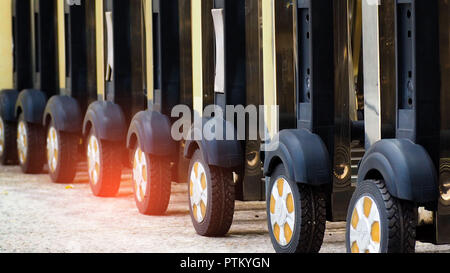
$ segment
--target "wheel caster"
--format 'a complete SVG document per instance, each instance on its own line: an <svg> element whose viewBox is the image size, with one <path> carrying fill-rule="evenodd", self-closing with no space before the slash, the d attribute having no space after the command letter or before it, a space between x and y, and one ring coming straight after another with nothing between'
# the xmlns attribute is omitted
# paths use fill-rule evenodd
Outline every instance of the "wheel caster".
<svg viewBox="0 0 450 273"><path fill-rule="evenodd" d="M17 136L17 123L6 122L0 117L0 164L5 165L14 165L18 163L16 134Z"/></svg>
<svg viewBox="0 0 450 273"><path fill-rule="evenodd" d="M213 166L208 166L203 158L201 151L197 150L194 154L190 164L190 171L189 176L190 180L189 185L190 214L195 229L198 234L204 236L223 236L228 232L231 226L233 219L235 203L235 186L233 180L233 173L226 169Z"/></svg>
<svg viewBox="0 0 450 273"><path fill-rule="evenodd" d="M53 182L58 183L70 183L74 180L76 173L78 149L78 138L76 135L56 130L52 123L47 131L46 148L47 162L50 176Z"/></svg>
<svg viewBox="0 0 450 273"><path fill-rule="evenodd" d="M170 161L166 158L157 157L144 153L138 146L135 150L133 157L133 175L134 193L136 205L140 213L146 215L160 215L165 213L169 204L171 192L171 168Z"/></svg>
<svg viewBox="0 0 450 273"><path fill-rule="evenodd" d="M321 189L312 186L295 183L287 178L284 167L281 163L275 169L269 182L269 189L267 201L267 208L269 232L273 246L277 253L316 253L320 251L323 241L326 222L326 205L325 196Z"/></svg>
<svg viewBox="0 0 450 273"><path fill-rule="evenodd" d="M87 139L87 156L89 177L91 190L95 196L102 197L112 197L116 196L120 188L122 165L122 150L120 149L121 145L117 143L101 140L100 141L92 130Z"/></svg>
<svg viewBox="0 0 450 273"><path fill-rule="evenodd" d="M44 149L45 141L44 131L41 125L28 123L25 120L23 112L19 117L19 121L17 127L17 146L19 161L21 168L24 173L30 174L34 174L42 172L44 166L45 160L45 153Z"/></svg>
<svg viewBox="0 0 450 273"><path fill-rule="evenodd" d="M347 252L352 253L410 253L415 251L415 238L417 219L417 208L413 203L397 199L389 194L384 181L371 180L367 180L358 185L350 203L347 219L346 228L346 244Z"/></svg>

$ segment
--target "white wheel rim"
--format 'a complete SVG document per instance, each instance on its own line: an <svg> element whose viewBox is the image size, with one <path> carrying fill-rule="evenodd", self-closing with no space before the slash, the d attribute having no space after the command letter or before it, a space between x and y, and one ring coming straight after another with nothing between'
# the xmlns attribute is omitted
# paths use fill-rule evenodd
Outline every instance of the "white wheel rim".
<svg viewBox="0 0 450 273"><path fill-rule="evenodd" d="M190 202L193 215L195 219L198 223L202 223L206 216L206 210L208 203L208 191L207 193L208 183L205 169L200 162L196 162L193 166L190 175Z"/></svg>
<svg viewBox="0 0 450 273"><path fill-rule="evenodd" d="M92 135L89 139L87 151L88 159L88 165L90 181L95 185L98 183L100 172L100 150L99 143L96 137Z"/></svg>
<svg viewBox="0 0 450 273"><path fill-rule="evenodd" d="M270 221L273 235L279 245L283 246L287 246L291 242L293 234L295 227L295 204L292 189L286 179L282 178L278 178L273 185L271 192L270 207Z"/></svg>
<svg viewBox="0 0 450 273"><path fill-rule="evenodd" d="M135 190L135 194L138 201L141 202L144 200L147 188L148 183L147 162L145 154L144 154L140 148L138 148L135 153L133 163L133 178Z"/></svg>
<svg viewBox="0 0 450 273"><path fill-rule="evenodd" d="M380 223L380 214L377 205L371 197L367 196L362 196L356 203L352 215L351 222L349 223L350 227L350 246L352 253L379 253L380 251L381 228Z"/></svg>
<svg viewBox="0 0 450 273"><path fill-rule="evenodd" d="M27 136L27 131L25 123L22 121L18 123L17 138L17 143L19 160L22 165L26 162L27 156L28 145Z"/></svg>
<svg viewBox="0 0 450 273"><path fill-rule="evenodd" d="M50 127L48 131L47 140L47 161L49 169L53 174L56 171L58 162L59 152L59 143L58 134L55 128L54 127Z"/></svg>
<svg viewBox="0 0 450 273"><path fill-rule="evenodd" d="M5 130L3 121L0 117L0 156L2 156L4 152L5 146Z"/></svg>

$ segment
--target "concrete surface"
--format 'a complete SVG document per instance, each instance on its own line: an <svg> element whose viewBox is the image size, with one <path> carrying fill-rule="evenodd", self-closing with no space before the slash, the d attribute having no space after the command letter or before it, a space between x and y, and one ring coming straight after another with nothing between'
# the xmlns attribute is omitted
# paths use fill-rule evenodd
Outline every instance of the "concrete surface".
<svg viewBox="0 0 450 273"><path fill-rule="evenodd" d="M125 172L121 189L118 197L105 199L93 197L87 182L87 174L83 171L84 167L80 165L80 171L74 183L70 185L53 184L47 175L23 175L18 167L0 167L0 253L23 252L30 253L91 252L124 252L128 253L141 252L149 253L186 252L202 253L217 252L233 253L237 252L272 253L273 249L267 232L265 206L265 202L237 202L237 208L232 229L226 238L207 238L196 235L191 223L187 203L187 185L174 183L172 199L167 214L159 217L152 217L140 215L135 207L130 179L130 172ZM329 223L322 252L344 252L344 237L345 231L343 223ZM436 246L418 243L417 252L450 252L450 246Z"/></svg>

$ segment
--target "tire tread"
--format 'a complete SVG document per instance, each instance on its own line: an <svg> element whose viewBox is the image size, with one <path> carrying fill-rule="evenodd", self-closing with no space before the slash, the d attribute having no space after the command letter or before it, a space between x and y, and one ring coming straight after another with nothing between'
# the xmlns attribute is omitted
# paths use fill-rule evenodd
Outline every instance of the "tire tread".
<svg viewBox="0 0 450 273"><path fill-rule="evenodd" d="M381 194L385 204L387 213L389 232L387 253L414 253L416 241L415 238L416 234L417 214L416 206L411 202L397 199L390 194L384 181L382 180L373 180L372 182L376 185Z"/></svg>
<svg viewBox="0 0 450 273"><path fill-rule="evenodd" d="M7 122L5 121L3 122L4 126L4 149L3 154L0 158L1 162L0 163L4 165L14 165L18 164L17 139L16 140L17 134L17 123Z"/></svg>
<svg viewBox="0 0 450 273"><path fill-rule="evenodd" d="M76 175L76 171L78 159L78 138L76 135L60 131L58 131L59 139L58 137L59 145L59 152L58 150L59 157L57 169L54 173L50 173L52 180L57 183L72 183Z"/></svg>
<svg viewBox="0 0 450 273"><path fill-rule="evenodd" d="M147 215L160 215L164 214L167 210L169 205L171 194L171 174L170 163L169 159L160 157L153 156L149 156L150 160L149 168L150 178L148 182L150 186L150 197L146 194L145 198L149 200L145 200L143 209L141 211L142 214Z"/></svg>

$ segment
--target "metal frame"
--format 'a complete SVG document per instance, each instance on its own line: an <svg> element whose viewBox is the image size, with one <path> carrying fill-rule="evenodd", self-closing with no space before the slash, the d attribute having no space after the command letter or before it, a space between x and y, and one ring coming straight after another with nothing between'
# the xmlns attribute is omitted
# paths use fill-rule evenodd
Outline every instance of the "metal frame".
<svg viewBox="0 0 450 273"><path fill-rule="evenodd" d="M8 72L6 72L5 82L0 96L2 97L1 114L3 121L16 123L16 117L15 108L17 99L19 92L25 89L33 87L32 75L31 36L30 8L32 3L28 0L14 0L2 2L2 5L5 5L4 12L11 11L10 14L11 21L5 22L5 26L2 27L9 37L5 37L5 42L11 50L9 51L4 64L11 74L11 81L8 85ZM10 67L8 59L12 62ZM8 5L11 9L6 8ZM9 52L13 52L10 56Z"/></svg>
<svg viewBox="0 0 450 273"><path fill-rule="evenodd" d="M180 8L180 1L176 0L166 1L157 0L145 1L143 12L145 27L143 52L145 61L143 68L144 74L144 83L147 95L148 110L140 112L133 117L128 134L127 145L129 149L134 149L138 142L142 151L148 154L160 156L169 156L172 163L173 181L186 182L187 164L182 156L183 143L175 143L171 136L171 124L175 121L171 117L172 108L179 104L183 104L192 107L192 86L188 85L192 82L190 69L182 70L180 66L182 55L184 63L190 64L190 35L182 35L179 31L180 27L189 27L190 14ZM188 47L183 48L182 43Z"/></svg>
<svg viewBox="0 0 450 273"><path fill-rule="evenodd" d="M350 103L354 102L351 93L354 89L353 78L353 65L351 59L351 35L349 31L349 1L320 1L298 0L292 5L288 5L283 1L274 1L275 44L276 90L276 104L280 106L279 126L281 147L276 151L265 153L265 175L269 177L276 163L281 161L292 175L292 179L299 183L325 186L329 193L327 218L334 221L345 220L348 204L354 189L352 185L352 141L363 139L363 126L361 121L351 119L351 110ZM297 156L292 153L300 148L292 146L310 142L315 142L317 152L313 155L305 156L306 160L296 161ZM310 132L314 136L298 133L304 130ZM320 141L312 140L317 137ZM306 173L301 172L303 167Z"/></svg>
<svg viewBox="0 0 450 273"><path fill-rule="evenodd" d="M193 80L193 107L196 115L203 118L203 124L211 117L202 117L204 108L210 105L215 105L221 108L226 117L226 105L236 106L259 105L263 104L262 79L263 68L262 58L262 31L259 27L263 3L257 0L247 1L232 1L214 0L204 1L192 0ZM264 200L264 187L262 182L261 161L259 153L260 141L203 141L190 141L186 142L185 157L191 158L195 147L199 147L207 158L209 164L229 169L237 174L236 198L242 200Z"/></svg>
<svg viewBox="0 0 450 273"><path fill-rule="evenodd" d="M27 122L39 124L41 123L47 99L57 93L59 89L59 82L56 76L58 72L57 61L57 44L56 40L57 34L57 23L55 14L56 8L56 1L52 0L31 0L30 9L30 14L31 30L29 34L31 38L32 82L32 89L25 90L20 93L17 100L15 114L17 118L22 111Z"/></svg>
<svg viewBox="0 0 450 273"><path fill-rule="evenodd" d="M32 86L31 57L31 38L29 34L31 31L30 15L30 1L26 0L12 0L12 21L14 46L13 51L13 58L14 66L13 73L14 89L21 91L21 90L33 87Z"/></svg>
<svg viewBox="0 0 450 273"><path fill-rule="evenodd" d="M141 0L124 1L112 0L96 0L95 5L89 8L95 10L96 55L97 93L98 100L88 107L83 126L83 132L85 136L94 125L99 139L122 142L126 142L126 132L133 116L147 106L146 94L143 85L142 39L140 30L142 29L140 16L131 16L132 12L141 12L142 6ZM101 117L108 117L109 123L100 123Z"/></svg>
<svg viewBox="0 0 450 273"><path fill-rule="evenodd" d="M41 90L49 97L58 93L59 85L58 77L54 76L58 74L57 61L58 56L57 53L57 19L55 15L56 4L57 2L53 0L32 0L31 21L32 50L33 70L33 88Z"/></svg>
<svg viewBox="0 0 450 273"><path fill-rule="evenodd" d="M88 55L95 54L94 49L95 40L93 39L92 30L87 28L88 20L86 16L87 8L86 1L84 0L78 5L70 5L66 2L62 2L58 1L55 10L55 14L58 18L57 25L58 73L59 87L59 94L50 98L47 104L44 115L43 122L44 127L49 126L52 120L56 130L80 134L81 132L82 115L86 112L88 105L95 100L97 95L95 81L95 74L88 74Z"/></svg>
<svg viewBox="0 0 450 273"><path fill-rule="evenodd" d="M378 24L367 25L366 33L373 33L367 39L376 39L379 49L379 55L374 54L376 48L365 47L365 61L367 66L379 58L378 79L370 71L366 71L366 123L378 120L377 127L366 127L366 133L369 137L366 145L370 149L361 163L358 181L380 177L385 180L390 194L397 198L414 202L419 206L423 206L428 210L434 211L433 223L427 223L417 227L417 240L432 242L440 244L450 242L450 233L447 232L450 221L447 213L449 204L445 201L447 194L447 142L445 131L449 126L445 108L449 102L447 78L448 72L448 21L449 7L446 1L401 0L391 1L383 0L380 6L366 6L365 17L377 20ZM409 175L409 179L397 176L393 179L384 170L390 166L375 165L375 152L388 158L392 168L398 173ZM392 101L392 96L396 96L395 112L382 110L380 114L376 115L376 101ZM391 150L393 146L398 147L394 155ZM401 153L404 159L395 157ZM379 36L375 36L378 26ZM378 171L378 176L371 169ZM379 82L379 89L375 88ZM395 140L389 139L395 136Z"/></svg>
<svg viewBox="0 0 450 273"><path fill-rule="evenodd" d="M439 34L440 56L440 81L441 85L440 90L440 140L439 149L440 153L439 158L439 184L441 196L438 201L437 211L435 215L436 237L436 243L446 243L450 242L450 234L449 230L450 222L450 205L448 197L448 182L450 178L449 158L450 152L450 138L446 132L450 129L450 125L448 104L450 101L450 50L450 21L449 17L450 11L450 6L449 2L440 0L438 4L439 14Z"/></svg>

